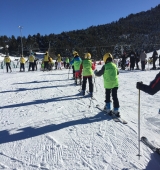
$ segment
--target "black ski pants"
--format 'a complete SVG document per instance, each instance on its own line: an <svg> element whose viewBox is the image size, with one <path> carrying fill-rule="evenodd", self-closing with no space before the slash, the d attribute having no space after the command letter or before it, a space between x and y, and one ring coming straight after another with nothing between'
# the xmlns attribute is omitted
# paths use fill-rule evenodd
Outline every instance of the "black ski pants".
<svg viewBox="0 0 160 170"><path fill-rule="evenodd" d="M141 61L141 66L142 70L145 70L145 61Z"/></svg>
<svg viewBox="0 0 160 170"><path fill-rule="evenodd" d="M88 78L89 86L89 92L93 92L93 87L92 76L88 77L83 77L82 90L86 91L84 90L86 90L86 86L87 80Z"/></svg>
<svg viewBox="0 0 160 170"><path fill-rule="evenodd" d="M24 63L20 63L20 72L22 68L24 72L25 70Z"/></svg>
<svg viewBox="0 0 160 170"><path fill-rule="evenodd" d="M34 62L29 62L29 67L28 71L30 71L31 67L33 72L34 70Z"/></svg>
<svg viewBox="0 0 160 170"><path fill-rule="evenodd" d="M110 103L111 99L110 101L110 97L112 94L113 104L114 108L119 108L119 102L117 94L118 88L119 87L115 87L111 89L105 89L105 99L106 99L105 101L106 103Z"/></svg>
<svg viewBox="0 0 160 170"><path fill-rule="evenodd" d="M8 67L11 71L10 63L6 63L6 68L8 73Z"/></svg>
<svg viewBox="0 0 160 170"><path fill-rule="evenodd" d="M48 71L48 61L44 61L44 70L47 69Z"/></svg>
<svg viewBox="0 0 160 170"><path fill-rule="evenodd" d="M75 71L74 66L72 66L73 72L73 79L75 76Z"/></svg>

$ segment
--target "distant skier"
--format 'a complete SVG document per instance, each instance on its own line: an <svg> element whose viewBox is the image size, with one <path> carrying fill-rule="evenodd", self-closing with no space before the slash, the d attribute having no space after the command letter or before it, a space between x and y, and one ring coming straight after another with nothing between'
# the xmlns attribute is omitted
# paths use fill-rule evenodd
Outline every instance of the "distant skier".
<svg viewBox="0 0 160 170"><path fill-rule="evenodd" d="M124 70L125 70L126 64L126 57L127 59L125 51L121 56L120 58L122 59L121 62L121 69Z"/></svg>
<svg viewBox="0 0 160 170"><path fill-rule="evenodd" d="M96 76L100 76L103 75L104 82L105 94L105 107L104 109L109 113L111 112L111 108L110 95L112 92L113 103L114 107L113 112L117 117L120 117L119 108L119 102L117 94L119 84L118 79L118 74L119 74L117 66L112 62L113 58L111 54L110 53L106 53L103 57L103 61L105 62L105 65L103 65L100 71L95 70L95 72L94 72Z"/></svg>
<svg viewBox="0 0 160 170"><path fill-rule="evenodd" d="M141 66L142 71L145 71L145 64L147 56L145 52L146 51L142 51L141 55L140 53Z"/></svg>
<svg viewBox="0 0 160 170"><path fill-rule="evenodd" d="M57 69L58 69L62 70L61 66L62 58L60 54L58 54L57 57L57 63L58 61Z"/></svg>
<svg viewBox="0 0 160 170"><path fill-rule="evenodd" d="M23 54L20 58L20 72L21 72L23 68L23 73L25 70L25 64L26 60L23 56Z"/></svg>
<svg viewBox="0 0 160 170"><path fill-rule="evenodd" d="M92 98L93 96L93 84L92 79L93 71L91 71L95 69L95 66L93 62L92 64L91 58L91 54L89 53L85 53L84 58L82 61L82 63L80 67L80 69L82 73L83 77L82 90L82 95L85 95L86 86L87 80L88 78L89 86L89 91Z"/></svg>
<svg viewBox="0 0 160 170"><path fill-rule="evenodd" d="M156 63L155 65L157 58L158 60L158 54L156 50L155 49L151 58L153 59L153 68L152 66L151 70L155 70L156 68Z"/></svg>
<svg viewBox="0 0 160 170"><path fill-rule="evenodd" d="M81 58L79 57L81 56L79 56L77 51L74 51L73 53L74 57L70 63L72 65L73 64L74 65L75 75L75 82L77 85L77 79L79 78L81 80L80 66L82 62Z"/></svg>
<svg viewBox="0 0 160 170"><path fill-rule="evenodd" d="M151 80L153 81L149 84L151 85L146 85L141 82L137 82L136 87L136 88L145 92L151 95L153 95L159 91L160 89L160 71L156 76L154 80Z"/></svg>
<svg viewBox="0 0 160 170"><path fill-rule="evenodd" d="M11 59L10 59L9 55L6 55L4 59L4 63L6 64L6 69L8 73L8 67L10 70L10 72L12 72L10 64L11 63Z"/></svg>
<svg viewBox="0 0 160 170"><path fill-rule="evenodd" d="M43 58L44 66L44 70L42 71L48 70L48 69L49 55L47 50Z"/></svg>
<svg viewBox="0 0 160 170"><path fill-rule="evenodd" d="M128 57L130 57L130 70L134 70L136 57L136 54L133 49L129 54Z"/></svg>
<svg viewBox="0 0 160 170"><path fill-rule="evenodd" d="M28 71L30 71L31 67L33 72L34 70L34 62L35 58L34 53L31 53L28 59L29 61L29 67Z"/></svg>

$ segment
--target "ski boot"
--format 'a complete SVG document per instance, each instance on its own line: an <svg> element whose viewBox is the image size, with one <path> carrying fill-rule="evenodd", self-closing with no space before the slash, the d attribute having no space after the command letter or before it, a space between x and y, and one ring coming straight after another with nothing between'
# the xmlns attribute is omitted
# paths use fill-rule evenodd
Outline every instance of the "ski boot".
<svg viewBox="0 0 160 170"><path fill-rule="evenodd" d="M110 107L111 104L110 103L106 103L104 107L104 110L107 114L112 115L111 106Z"/></svg>
<svg viewBox="0 0 160 170"><path fill-rule="evenodd" d="M114 108L113 113L116 117L120 117L120 113L118 108Z"/></svg>

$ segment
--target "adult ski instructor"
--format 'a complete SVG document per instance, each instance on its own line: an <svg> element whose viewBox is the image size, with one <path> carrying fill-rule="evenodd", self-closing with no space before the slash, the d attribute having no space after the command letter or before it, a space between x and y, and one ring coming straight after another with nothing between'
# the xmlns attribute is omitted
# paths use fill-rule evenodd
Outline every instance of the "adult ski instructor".
<svg viewBox="0 0 160 170"><path fill-rule="evenodd" d="M145 92L151 95L153 95L159 91L160 89L160 71L156 76L154 80L149 84L151 85L146 85L141 82L137 82L136 87L136 88Z"/></svg>

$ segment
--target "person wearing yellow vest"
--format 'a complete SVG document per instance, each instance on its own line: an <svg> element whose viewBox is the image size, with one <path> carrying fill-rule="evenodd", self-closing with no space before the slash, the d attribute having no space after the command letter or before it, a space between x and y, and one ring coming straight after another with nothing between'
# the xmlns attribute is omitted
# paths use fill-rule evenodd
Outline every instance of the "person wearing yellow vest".
<svg viewBox="0 0 160 170"><path fill-rule="evenodd" d="M60 69L61 71L61 65L62 59L59 53L57 56L57 63L58 61L57 69Z"/></svg>
<svg viewBox="0 0 160 170"><path fill-rule="evenodd" d="M91 54L89 53L85 53L84 58L82 61L80 68L80 73L81 71L83 76L82 91L82 95L85 95L86 86L87 80L88 79L89 84L89 88L90 96L93 97L93 84L92 79L93 71L95 68L95 66L93 62L92 64L91 58Z"/></svg>
<svg viewBox="0 0 160 170"><path fill-rule="evenodd" d="M94 72L96 76L100 76L103 75L104 84L105 92L105 105L104 110L105 108L106 112L110 114L113 113L115 116L120 117L119 108L119 102L117 94L118 88L119 87L118 74L119 74L117 66L112 62L113 58L111 54L110 53L106 53L103 57L103 60L105 63L99 71L95 70ZM113 111L111 111L111 107L110 96L112 93L113 103Z"/></svg>
<svg viewBox="0 0 160 170"><path fill-rule="evenodd" d="M23 55L20 57L20 73L22 70L21 69L23 69L24 72L25 70L25 65L24 67L26 60L23 56Z"/></svg>
<svg viewBox="0 0 160 170"><path fill-rule="evenodd" d="M48 69L51 70L52 70L52 68L54 64L52 57L49 56Z"/></svg>
<svg viewBox="0 0 160 170"><path fill-rule="evenodd" d="M6 64L6 69L8 73L8 67L10 70L10 72L12 72L10 64L11 63L11 59L10 59L9 55L6 55L4 59L4 63Z"/></svg>
<svg viewBox="0 0 160 170"><path fill-rule="evenodd" d="M33 53L31 53L28 59L29 61L29 68L28 70L29 72L32 66L32 71L34 71L34 63L35 57Z"/></svg>
<svg viewBox="0 0 160 170"><path fill-rule="evenodd" d="M43 59L44 63L44 71L47 70L48 70L48 66L49 58L48 51L46 51L46 52Z"/></svg>

